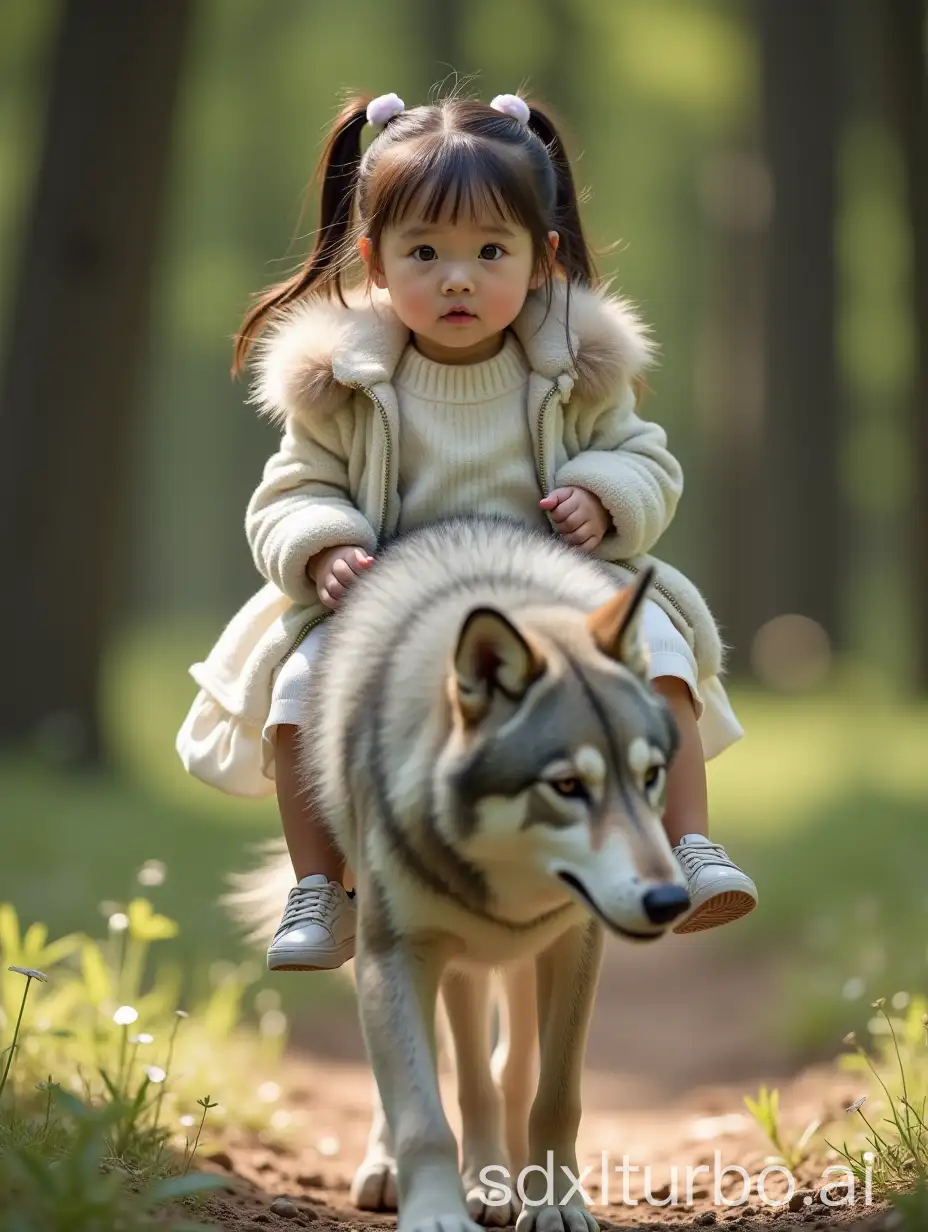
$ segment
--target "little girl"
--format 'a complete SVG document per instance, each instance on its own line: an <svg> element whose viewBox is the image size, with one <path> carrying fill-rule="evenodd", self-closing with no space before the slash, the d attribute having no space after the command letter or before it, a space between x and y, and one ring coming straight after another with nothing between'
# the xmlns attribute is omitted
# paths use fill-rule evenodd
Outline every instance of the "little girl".
<svg viewBox="0 0 928 1232"><path fill-rule="evenodd" d="M349 102L334 123L322 160L321 225L312 255L294 276L267 291L247 314L237 341L234 370L239 370L263 329L253 401L282 427L282 440L247 508L246 533L258 569L267 583L231 621L206 660L190 668L200 690L177 738L177 749L188 771L229 793L256 796L275 790L296 880L266 959L271 970L337 968L354 954L355 897L344 889L345 863L313 816L297 772L297 721L312 681L312 660L326 634L325 620L389 538L431 520L459 513L496 513L520 519L610 563L620 584L649 563L658 570L644 620L653 685L667 700L680 732L680 747L668 776L664 825L688 879L692 905L674 931L695 932L740 918L756 906L755 884L709 839L705 762L743 734L720 682L723 655L715 623L699 591L675 569L647 555L672 520L682 489L682 474L660 427L636 415L636 392L653 347L630 305L596 288L569 163L550 119L516 95L500 95L489 105L456 97L409 110L394 94ZM368 277L346 295L343 271L359 254ZM378 129L362 157L361 134L368 123Z"/></svg>

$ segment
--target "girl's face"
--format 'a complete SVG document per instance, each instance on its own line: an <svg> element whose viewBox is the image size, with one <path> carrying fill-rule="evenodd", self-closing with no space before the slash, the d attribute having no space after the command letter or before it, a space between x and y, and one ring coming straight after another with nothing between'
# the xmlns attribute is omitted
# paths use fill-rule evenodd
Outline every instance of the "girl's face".
<svg viewBox="0 0 928 1232"><path fill-rule="evenodd" d="M511 223L491 218L475 221L461 217L456 224L441 221L434 223L411 217L383 233L379 262L373 263L371 243L366 237L360 241L361 254L376 286L389 289L393 309L413 334L416 347L426 357L442 363L474 363L494 356L503 344L502 332L517 318L529 290L541 284L543 273L534 274L530 232ZM553 261L559 237L557 231L548 232L549 260Z"/></svg>

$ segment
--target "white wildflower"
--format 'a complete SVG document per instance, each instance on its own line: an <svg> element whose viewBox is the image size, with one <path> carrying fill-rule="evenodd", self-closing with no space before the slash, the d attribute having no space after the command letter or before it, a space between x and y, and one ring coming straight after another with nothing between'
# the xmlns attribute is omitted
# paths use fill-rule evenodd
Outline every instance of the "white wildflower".
<svg viewBox="0 0 928 1232"><path fill-rule="evenodd" d="M166 876L166 865L161 861L153 859L145 862L137 874L137 879L140 884L146 886L159 886L163 884Z"/></svg>
<svg viewBox="0 0 928 1232"><path fill-rule="evenodd" d="M25 968L18 966L9 966L8 970L15 973L21 974L30 979L35 979L41 982L47 982L47 976L42 972L36 969Z"/></svg>

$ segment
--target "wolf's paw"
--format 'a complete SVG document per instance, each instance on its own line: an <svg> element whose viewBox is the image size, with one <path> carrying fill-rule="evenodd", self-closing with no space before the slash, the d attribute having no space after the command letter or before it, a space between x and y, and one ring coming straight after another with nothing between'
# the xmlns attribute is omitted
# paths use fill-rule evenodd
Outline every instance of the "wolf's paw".
<svg viewBox="0 0 928 1232"><path fill-rule="evenodd" d="M397 1202L396 1164L393 1160L380 1157L363 1161L355 1173L351 1186L350 1195L352 1204L361 1210L383 1212L397 1212Z"/></svg>
<svg viewBox="0 0 928 1232"><path fill-rule="evenodd" d="M445 1216L430 1216L424 1219L407 1223L401 1220L397 1227L397 1232L483 1232L482 1228L467 1218L456 1214L450 1214Z"/></svg>
<svg viewBox="0 0 928 1232"><path fill-rule="evenodd" d="M589 1212L583 1208L566 1204L555 1206L548 1205L531 1207L527 1205L516 1222L516 1232L599 1232L599 1224Z"/></svg>
<svg viewBox="0 0 928 1232"><path fill-rule="evenodd" d="M516 1222L522 1207L517 1194L512 1194L506 1201L500 1201L505 1195L505 1191L491 1182L486 1184L481 1181L468 1185L465 1178L467 1211L476 1222L484 1227L503 1227L510 1226Z"/></svg>

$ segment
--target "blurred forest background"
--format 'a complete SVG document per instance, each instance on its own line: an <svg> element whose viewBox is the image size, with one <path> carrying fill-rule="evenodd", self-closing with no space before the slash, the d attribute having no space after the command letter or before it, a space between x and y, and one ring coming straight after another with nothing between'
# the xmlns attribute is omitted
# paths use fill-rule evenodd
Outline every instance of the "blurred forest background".
<svg viewBox="0 0 928 1232"><path fill-rule="evenodd" d="M395 91L411 106L460 73L480 98L525 87L561 115L602 269L651 321L662 352L642 413L663 423L686 471L686 495L659 553L692 575L711 602L731 647L732 689L749 736L710 771L716 833L759 883L763 908L717 943L747 961L776 958L777 1029L803 1048L830 1044L863 1016L866 996L925 985L928 972L928 708L928 195L925 4L917 0L356 0L348 7L315 0L4 0L0 7L0 520L5 565L0 620L6 662L0 698L0 898L54 927L88 927L151 857L168 866L158 904L180 920L191 973L240 950L215 902L224 874L247 860L246 845L275 831L275 806L225 799L184 777L172 745L195 688L185 671L259 582L243 536L244 508L277 435L246 403L246 385L230 380L231 339L252 294L296 265L310 246L316 204L302 195L344 90ZM321 981L286 994L313 998Z"/></svg>

